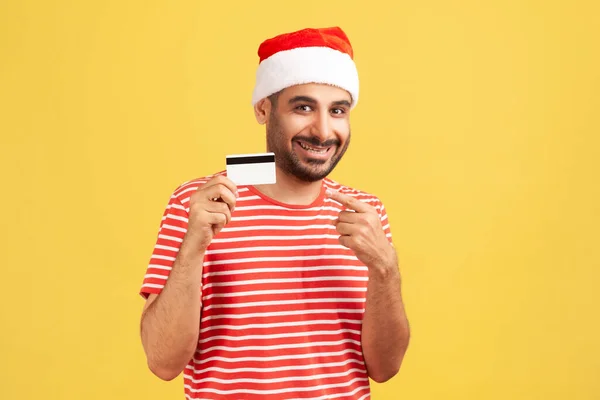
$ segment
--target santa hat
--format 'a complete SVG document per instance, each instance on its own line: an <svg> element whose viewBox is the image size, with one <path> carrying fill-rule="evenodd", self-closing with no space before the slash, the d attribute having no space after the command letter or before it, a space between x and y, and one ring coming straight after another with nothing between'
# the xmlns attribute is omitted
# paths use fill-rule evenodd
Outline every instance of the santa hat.
<svg viewBox="0 0 600 400"><path fill-rule="evenodd" d="M252 96L252 104L255 105L258 101L287 87L308 83L319 83L328 84L339 87L348 91L352 98L351 109L355 106L358 100L359 90L359 82L357 70L353 58L353 49L346 34L338 27L314 29L310 28L288 33L282 34L266 40L261 44L258 50L260 61L256 74L256 81Z"/></svg>

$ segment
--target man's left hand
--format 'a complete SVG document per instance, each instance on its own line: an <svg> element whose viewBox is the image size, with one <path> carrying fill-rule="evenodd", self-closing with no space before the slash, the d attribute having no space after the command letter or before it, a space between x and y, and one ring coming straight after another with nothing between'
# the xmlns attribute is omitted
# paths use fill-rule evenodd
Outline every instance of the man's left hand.
<svg viewBox="0 0 600 400"><path fill-rule="evenodd" d="M351 196L332 190L327 190L327 196L348 209L340 212L335 224L337 231L340 235L339 243L352 250L360 261L371 269L377 269L381 272L389 271L390 268L396 268L396 252L383 231L379 213L374 207Z"/></svg>

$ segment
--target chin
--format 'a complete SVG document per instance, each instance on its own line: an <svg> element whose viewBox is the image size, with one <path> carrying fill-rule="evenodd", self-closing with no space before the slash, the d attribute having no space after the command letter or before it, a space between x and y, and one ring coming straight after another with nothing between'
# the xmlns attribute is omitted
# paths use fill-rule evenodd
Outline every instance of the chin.
<svg viewBox="0 0 600 400"><path fill-rule="evenodd" d="M318 181L326 177L331 173L331 169L328 164L319 164L319 167L315 168L315 166L310 164L301 169L303 171L296 171L299 172L295 175L299 178L306 181L313 182Z"/></svg>

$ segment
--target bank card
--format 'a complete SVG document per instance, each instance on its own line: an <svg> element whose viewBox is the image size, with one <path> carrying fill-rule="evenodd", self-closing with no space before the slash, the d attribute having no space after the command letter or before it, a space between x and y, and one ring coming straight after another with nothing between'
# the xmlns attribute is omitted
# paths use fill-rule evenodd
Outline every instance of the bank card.
<svg viewBox="0 0 600 400"><path fill-rule="evenodd" d="M228 178L237 185L255 185L272 184L276 183L275 154L271 152L269 153L258 153L248 154L226 155L226 169Z"/></svg>

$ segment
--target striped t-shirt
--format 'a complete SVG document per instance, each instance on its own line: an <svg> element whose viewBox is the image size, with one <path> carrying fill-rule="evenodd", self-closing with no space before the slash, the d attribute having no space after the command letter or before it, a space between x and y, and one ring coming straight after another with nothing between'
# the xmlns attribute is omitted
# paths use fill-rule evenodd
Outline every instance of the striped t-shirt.
<svg viewBox="0 0 600 400"><path fill-rule="evenodd" d="M374 196L339 184L326 177L320 195L312 204L304 206L283 204L264 195L252 186L238 186L239 196L230 223L213 239L205 254L202 278L202 303L200 329L197 350L184 371L184 390L187 399L261 399L317 399L364 400L370 397L369 381L361 349L361 326L365 306L368 271L351 250L338 244L339 235L332 223L344 207L325 196L325 189L330 188L350 195L375 207L380 216L383 228L391 243L390 229L383 203ZM163 216L157 240L141 289L141 294L160 293L165 284L186 230L190 195L211 177L204 177L183 184L173 192Z"/></svg>

